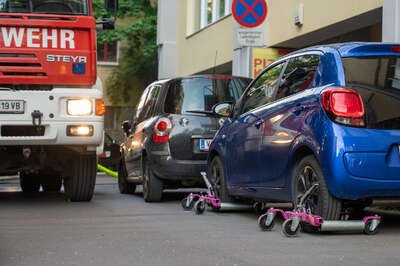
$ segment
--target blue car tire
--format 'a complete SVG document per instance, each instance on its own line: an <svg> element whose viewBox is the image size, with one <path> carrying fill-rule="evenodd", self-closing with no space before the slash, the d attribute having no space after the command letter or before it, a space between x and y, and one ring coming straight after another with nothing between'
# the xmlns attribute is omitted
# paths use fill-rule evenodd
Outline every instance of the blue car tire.
<svg viewBox="0 0 400 266"><path fill-rule="evenodd" d="M319 164L315 157L312 155L308 155L300 160L294 165L292 173L292 197L294 206L296 207L301 197L314 183L318 183L319 185L318 189L304 202L306 209L309 209L313 214L320 215L327 220L339 220L342 208L342 201L333 197L329 192L327 187L323 173Z"/></svg>
<svg viewBox="0 0 400 266"><path fill-rule="evenodd" d="M227 188L226 183L223 165L221 159L217 156L215 156L211 161L211 162L208 167L208 176L211 183L216 191L217 197L219 197L220 198L222 202L231 202L233 201L232 197L229 196Z"/></svg>

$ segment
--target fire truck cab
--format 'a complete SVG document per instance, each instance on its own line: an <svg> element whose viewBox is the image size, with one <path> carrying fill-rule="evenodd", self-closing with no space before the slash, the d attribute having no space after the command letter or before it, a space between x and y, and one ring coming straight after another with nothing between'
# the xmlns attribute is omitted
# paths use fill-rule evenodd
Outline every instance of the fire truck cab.
<svg viewBox="0 0 400 266"><path fill-rule="evenodd" d="M97 170L97 161L96 148L102 145L105 107L102 99L103 95L102 85L96 74L96 22L93 16L91 0L0 0L0 173L19 172L22 192L31 193L38 192L41 187L43 191L59 191L63 183L65 193L71 201L90 201L93 195Z"/></svg>

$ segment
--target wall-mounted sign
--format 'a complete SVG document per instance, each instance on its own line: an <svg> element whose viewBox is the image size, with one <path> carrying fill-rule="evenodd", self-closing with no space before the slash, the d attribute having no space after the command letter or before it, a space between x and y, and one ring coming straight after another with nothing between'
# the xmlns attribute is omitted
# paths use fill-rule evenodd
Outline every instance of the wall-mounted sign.
<svg viewBox="0 0 400 266"><path fill-rule="evenodd" d="M292 50L285 49L267 48L253 48L252 53L252 77L254 78L260 74L264 68L276 60L280 57L287 54L291 52Z"/></svg>
<svg viewBox="0 0 400 266"><path fill-rule="evenodd" d="M267 4L265 0L234 0L232 3L232 13L237 23L235 28L235 32L237 43L239 47L263 47L266 45L265 34L266 25L264 23L266 19L268 10Z"/></svg>
<svg viewBox="0 0 400 266"><path fill-rule="evenodd" d="M239 46L258 47L256 46L260 47L265 46L265 37L264 32L263 30L255 29L237 29L237 38Z"/></svg>
<svg viewBox="0 0 400 266"><path fill-rule="evenodd" d="M232 3L232 13L236 21L242 26L248 28L253 28L258 26L262 24L265 20L267 16L268 9L267 4L265 0L234 0Z"/></svg>

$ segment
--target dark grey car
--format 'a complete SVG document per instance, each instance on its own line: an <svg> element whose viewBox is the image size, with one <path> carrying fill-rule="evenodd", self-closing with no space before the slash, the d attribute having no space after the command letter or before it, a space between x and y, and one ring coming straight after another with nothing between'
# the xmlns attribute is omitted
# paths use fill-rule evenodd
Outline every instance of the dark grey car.
<svg viewBox="0 0 400 266"><path fill-rule="evenodd" d="M219 127L221 116L213 112L213 108L217 103L234 102L238 99L251 80L246 78L218 75L201 75L158 81L148 86L143 92L132 121L126 121L122 124L127 138L121 146L121 160L118 171L119 175L118 183L120 192L124 194L134 193L137 184L143 184L143 196L145 201L149 202L160 201L162 197L163 189L168 188L188 187L202 183L200 172L206 170L206 160L209 145Z"/></svg>

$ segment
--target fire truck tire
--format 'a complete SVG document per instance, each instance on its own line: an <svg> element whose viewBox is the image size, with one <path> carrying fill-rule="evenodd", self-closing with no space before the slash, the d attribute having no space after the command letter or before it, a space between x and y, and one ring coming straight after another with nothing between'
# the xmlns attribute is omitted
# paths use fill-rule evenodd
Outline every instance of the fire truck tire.
<svg viewBox="0 0 400 266"><path fill-rule="evenodd" d="M40 187L40 183L39 176L36 174L28 174L24 172L20 172L20 186L24 194L25 193L35 193L39 192Z"/></svg>
<svg viewBox="0 0 400 266"><path fill-rule="evenodd" d="M75 158L72 163L72 175L68 177L64 178L64 187L66 195L72 202L90 201L93 197L97 172L97 160L96 155L80 155Z"/></svg>

